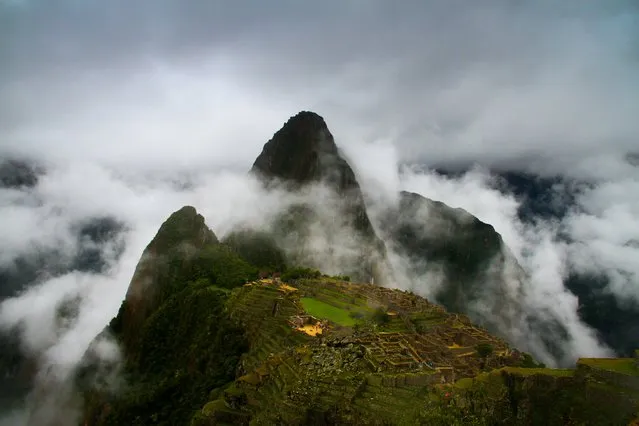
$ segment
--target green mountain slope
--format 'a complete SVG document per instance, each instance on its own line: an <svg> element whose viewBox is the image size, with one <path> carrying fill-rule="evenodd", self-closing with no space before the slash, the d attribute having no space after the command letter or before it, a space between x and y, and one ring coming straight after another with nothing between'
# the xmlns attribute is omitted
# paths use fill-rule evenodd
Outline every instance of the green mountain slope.
<svg viewBox="0 0 639 426"><path fill-rule="evenodd" d="M289 204L265 229L237 228L220 242L193 207L186 206L170 216L144 251L119 312L86 355L78 380L85 397L82 425L324 425L468 425L550 425L627 424L638 415L639 371L635 359L581 360L575 369L547 369L490 332L503 330L520 316L517 294L508 291L500 277L506 260L508 251L496 230L464 211L403 191L398 206L390 206L378 230L373 229L355 173L340 153L322 117L305 111L290 119L264 147L251 172L262 180L267 191L276 187L302 195L314 184L322 183L333 194L330 198ZM442 307L412 293L357 282L386 277L385 286L394 287L386 253L386 245L411 262L413 276L421 276L438 264L446 277L437 296ZM123 364L100 362L96 344L103 336L113 336L123 351ZM329 277L314 269L326 262L337 272L352 276ZM119 387L106 386L105 372L118 378ZM488 316L471 310L476 301L483 301ZM472 324L469 316L482 320L490 330ZM328 215L321 202L329 200Z"/></svg>
<svg viewBox="0 0 639 426"><path fill-rule="evenodd" d="M389 207L382 221L381 234L389 247L402 256L407 261L409 276L422 277L433 271L442 281L434 297L449 311L466 314L485 325L491 332L499 333L506 329L505 325L521 316L520 295L506 280L525 279L525 274L505 245L499 233L490 225L481 221L463 209L451 207L443 203L426 198L418 194L402 191L399 195L399 205ZM476 310L479 301L482 309L488 308L490 315ZM507 274L503 273L509 263L514 269ZM422 292L417 283L415 292Z"/></svg>
<svg viewBox="0 0 639 426"><path fill-rule="evenodd" d="M449 312L412 293L344 281L309 271L279 278L257 279L256 269L238 256L236 252L218 241L191 207L172 214L149 247L157 253L145 290L154 297L141 316L122 314L131 308L129 296L107 330L121 343L124 353L123 384L114 392L90 386L100 365L88 362L81 376L86 390L83 425L107 425L326 424L479 424L627 424L637 412L639 397L639 371L634 360L583 360L575 370L541 369L530 357L509 347L507 343L472 324L466 316ZM149 268L148 248L141 262ZM137 271L130 286L139 286Z"/></svg>
<svg viewBox="0 0 639 426"><path fill-rule="evenodd" d="M247 344L242 331L230 319L225 310L225 304L231 289L257 278L257 269L242 259L230 248L220 243L193 207L186 206L170 216L147 247L137 267L125 299L116 318L112 320L104 334L114 336L124 352L125 364L122 378L126 383L115 396L103 391L90 390L87 395L86 423L91 424L183 424L184 420L192 415L192 411L205 402L210 388L222 385L234 378L236 365ZM100 365L91 365L91 351L88 351L86 365L80 374L85 386L100 372Z"/></svg>

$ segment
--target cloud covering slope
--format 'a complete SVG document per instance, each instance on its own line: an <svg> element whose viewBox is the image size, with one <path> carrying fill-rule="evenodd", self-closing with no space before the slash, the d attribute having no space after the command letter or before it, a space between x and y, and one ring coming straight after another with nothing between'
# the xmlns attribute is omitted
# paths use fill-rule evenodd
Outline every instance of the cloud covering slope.
<svg viewBox="0 0 639 426"><path fill-rule="evenodd" d="M307 108L322 114L356 171L370 203L396 201L393 194L403 188L466 210L494 226L532 278L524 299L531 310L546 311L567 330L563 361L579 356L610 353L578 318L578 301L562 284L569 270L604 273L611 279L609 290L627 304L639 299L639 169L632 159L639 149L639 44L639 7L636 2L540 1L519 5L499 0L472 2L407 1L400 7L385 1L340 1L310 5L292 1L236 2L119 1L0 1L0 156L35 158L48 171L33 189L0 189L0 263L5 266L34 249L55 248L72 255L78 246L70 230L75 222L99 216L111 216L126 223L125 250L102 275L75 272L39 282L18 298L0 304L0 322L4 327L21 326L24 346L40 355L44 366L58 365L63 375L77 360L89 342L116 313L141 252L168 214L187 203L196 206L219 237L240 221L260 222L278 209L280 200L265 197L245 175L262 146L290 115ZM487 167L515 169L579 179L584 188L563 219L522 223L516 212L522 200L496 189ZM483 166L455 179L398 167L407 162L427 165L478 163ZM77 320L61 329L47 326L61 302L77 295L81 301ZM569 242L556 238L562 233L570 236Z"/></svg>

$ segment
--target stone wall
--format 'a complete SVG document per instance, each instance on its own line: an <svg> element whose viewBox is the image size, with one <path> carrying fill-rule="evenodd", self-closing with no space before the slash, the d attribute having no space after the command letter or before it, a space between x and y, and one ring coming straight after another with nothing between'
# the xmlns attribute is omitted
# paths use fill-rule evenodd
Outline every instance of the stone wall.
<svg viewBox="0 0 639 426"><path fill-rule="evenodd" d="M413 373L383 376L381 375L372 375L368 376L367 383L373 386L404 387L409 386L414 386L418 387L427 386L439 383L441 375L430 371L429 372L419 373Z"/></svg>

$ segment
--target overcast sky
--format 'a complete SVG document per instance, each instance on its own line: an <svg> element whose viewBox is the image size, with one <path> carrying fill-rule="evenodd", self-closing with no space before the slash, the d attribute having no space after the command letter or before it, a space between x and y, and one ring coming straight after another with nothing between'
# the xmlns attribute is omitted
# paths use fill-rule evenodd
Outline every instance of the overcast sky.
<svg viewBox="0 0 639 426"><path fill-rule="evenodd" d="M639 4L632 0L607 2L578 0L517 2L502 0L474 1L329 1L325 2L275 1L182 1L4 0L0 4L0 130L3 146L45 154L91 156L107 161L122 158L160 167L167 162L179 165L249 164L262 144L289 116L302 109L313 109L325 117L344 145L363 139L393 141L402 160L499 162L565 173L611 175L634 173L620 161L627 152L639 149ZM592 158L600 164L593 172Z"/></svg>
<svg viewBox="0 0 639 426"><path fill-rule="evenodd" d="M49 281L0 307L0 325L27 323L25 340L31 349L46 350L51 364L74 365L91 339L116 314L142 250L167 216L185 204L196 205L219 236L239 220L255 220L274 208L245 176L266 141L298 110L313 110L325 118L339 146L344 149L369 197L385 198L404 188L467 210L495 227L532 277L525 301L533 311L544 311L568 328L567 357L609 354L577 318L577 300L565 290L562 280L570 266L583 271L605 271L612 279L611 290L621 298L639 300L639 169L623 158L639 151L639 3L635 1L542 0L422 1L342 0L338 1L86 0L0 0L0 156L24 153L47 163L48 173L33 191L0 190L0 263L35 247L73 246L68 227L80 219L109 214L127 223L126 252L106 277L95 277L74 273ZM520 200L494 189L489 174L479 169L455 180L424 173L398 173L398 164L409 162L428 164L473 162L592 179L597 183L582 194L562 223L522 224L516 216ZM62 334L46 327L61 299L78 294L85 300L77 324ZM179 191L163 177L187 175L195 182L188 191ZM570 234L576 244L566 246L555 241L559 228Z"/></svg>

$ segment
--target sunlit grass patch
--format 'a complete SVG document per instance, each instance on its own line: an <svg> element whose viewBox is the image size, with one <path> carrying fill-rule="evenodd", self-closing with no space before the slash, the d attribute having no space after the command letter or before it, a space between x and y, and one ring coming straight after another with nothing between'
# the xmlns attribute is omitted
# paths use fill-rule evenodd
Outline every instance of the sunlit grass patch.
<svg viewBox="0 0 639 426"><path fill-rule="evenodd" d="M306 312L314 317L326 319L339 325L349 327L354 326L358 321L350 315L352 313L345 309L336 307L322 301L313 298L305 297L300 299L303 307Z"/></svg>

